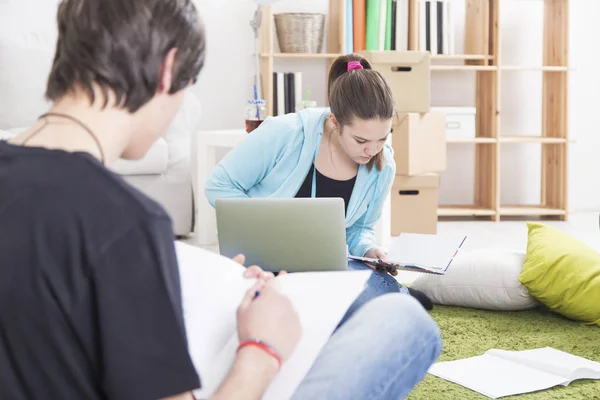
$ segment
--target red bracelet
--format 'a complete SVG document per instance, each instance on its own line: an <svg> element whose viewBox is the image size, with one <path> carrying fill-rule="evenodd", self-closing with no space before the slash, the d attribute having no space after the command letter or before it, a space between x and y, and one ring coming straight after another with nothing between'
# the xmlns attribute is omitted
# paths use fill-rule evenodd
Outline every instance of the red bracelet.
<svg viewBox="0 0 600 400"><path fill-rule="evenodd" d="M237 349L238 352L243 348L247 346L256 346L269 354L276 359L279 368L281 367L282 361L280 356L278 352L271 346L265 342L259 339L249 339L240 343Z"/></svg>

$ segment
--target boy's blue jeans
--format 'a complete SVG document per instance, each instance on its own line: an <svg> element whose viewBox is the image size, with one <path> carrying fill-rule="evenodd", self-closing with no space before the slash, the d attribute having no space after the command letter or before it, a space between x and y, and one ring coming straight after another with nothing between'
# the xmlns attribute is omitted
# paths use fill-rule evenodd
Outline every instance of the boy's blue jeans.
<svg viewBox="0 0 600 400"><path fill-rule="evenodd" d="M428 369L438 358L441 352L442 344L439 328L419 302L407 293L407 289L397 283L394 277L374 272L365 290L351 307L335 332L325 346L311 369L293 396L292 400L335 400L404 399L424 377ZM362 265L349 265L350 269L370 268Z"/></svg>

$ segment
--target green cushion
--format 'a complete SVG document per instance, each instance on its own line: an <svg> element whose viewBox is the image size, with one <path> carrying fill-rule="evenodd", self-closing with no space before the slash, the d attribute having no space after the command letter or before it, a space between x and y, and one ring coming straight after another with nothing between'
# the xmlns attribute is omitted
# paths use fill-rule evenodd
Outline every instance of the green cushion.
<svg viewBox="0 0 600 400"><path fill-rule="evenodd" d="M519 280L529 291L531 295L556 312L570 319L600 326L600 254L586 245L553 227L538 223L528 222L528 241L526 259Z"/></svg>

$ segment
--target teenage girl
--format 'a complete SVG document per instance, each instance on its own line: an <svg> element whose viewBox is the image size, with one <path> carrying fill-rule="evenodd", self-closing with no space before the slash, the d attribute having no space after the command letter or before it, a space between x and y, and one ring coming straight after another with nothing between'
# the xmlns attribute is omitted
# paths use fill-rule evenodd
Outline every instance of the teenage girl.
<svg viewBox="0 0 600 400"><path fill-rule="evenodd" d="M328 79L328 93L330 109L306 109L299 112L268 118L239 145L228 153L216 167L208 180L205 190L208 200L213 206L217 198L272 197L286 198L301 197L339 197L345 201L346 229L346 241L351 255L382 259L386 258L386 251L376 245L374 228L381 215L382 207L394 180L396 168L391 147L386 144L395 115L395 100L391 89L381 74L373 70L367 60L357 55L351 54L338 57L331 67ZM406 288L384 271L375 271L367 290L358 301L357 307L375 296L390 292L408 292ZM427 308L431 308L431 302L421 293L410 290ZM349 263L349 269L368 269L363 263Z"/></svg>

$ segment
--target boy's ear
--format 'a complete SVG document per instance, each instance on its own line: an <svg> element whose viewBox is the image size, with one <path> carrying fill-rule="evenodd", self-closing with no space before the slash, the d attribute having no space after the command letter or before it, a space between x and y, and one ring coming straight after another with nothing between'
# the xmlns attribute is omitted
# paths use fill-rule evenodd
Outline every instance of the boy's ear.
<svg viewBox="0 0 600 400"><path fill-rule="evenodd" d="M173 82L175 71L174 71L177 53L177 49L173 48L168 52L163 61L161 68L157 91L160 94L167 94L170 92Z"/></svg>

